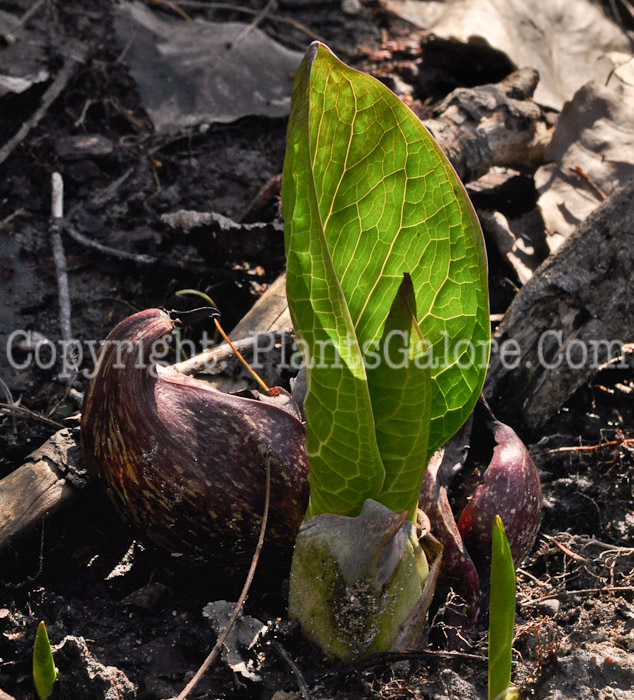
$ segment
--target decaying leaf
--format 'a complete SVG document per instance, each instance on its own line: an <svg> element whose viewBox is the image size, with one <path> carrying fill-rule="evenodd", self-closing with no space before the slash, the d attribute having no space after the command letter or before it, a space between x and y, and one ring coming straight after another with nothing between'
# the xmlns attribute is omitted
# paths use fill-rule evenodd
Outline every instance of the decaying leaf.
<svg viewBox="0 0 634 700"><path fill-rule="evenodd" d="M494 48L505 52L518 68L527 67L536 68L541 76L535 95L535 101L546 106L558 109L584 84L590 80L603 84L615 65L607 54L611 51L631 52L631 45L627 34L607 18L599 5L588 0L465 0L451 0L423 2L419 0L383 0L386 7L396 14L442 38L454 38L465 42L471 37L482 37Z"/></svg>
<svg viewBox="0 0 634 700"><path fill-rule="evenodd" d="M613 79L609 88L592 82L584 85L564 107L559 117L552 141L545 150L546 161L554 161L539 168L535 175L536 186L540 195L539 204L546 226L549 249L553 252L603 200L634 175L634 91L620 88L623 83Z"/></svg>
<svg viewBox="0 0 634 700"><path fill-rule="evenodd" d="M232 628L223 644L222 657L226 664L235 672L252 681L260 681L259 669L253 654L253 649L268 630L268 626L256 618L246 615L241 615ZM203 616L210 621L215 633L218 637L224 632L234 613L236 603L221 600L208 603L203 609Z"/></svg>
<svg viewBox="0 0 634 700"><path fill-rule="evenodd" d="M203 21L163 20L142 3L124 3L116 11L115 27L145 107L158 132L168 132L204 123L217 122L226 123L248 115L283 117L289 113L293 75L303 56L278 44L258 28L237 22L217 23Z"/></svg>

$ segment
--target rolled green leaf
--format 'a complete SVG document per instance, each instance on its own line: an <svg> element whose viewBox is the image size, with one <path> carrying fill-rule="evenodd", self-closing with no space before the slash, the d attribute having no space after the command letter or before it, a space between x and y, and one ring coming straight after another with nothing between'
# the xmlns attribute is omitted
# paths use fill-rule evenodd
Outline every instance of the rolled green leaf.
<svg viewBox="0 0 634 700"><path fill-rule="evenodd" d="M496 515L492 531L492 550L489 625L488 693L489 700L502 700L507 697L511 680L512 646L515 618L516 580L512 554L501 518Z"/></svg>
<svg viewBox="0 0 634 700"><path fill-rule="evenodd" d="M327 513L357 516L366 498L376 499L398 513L406 509L414 520L416 498L429 455L462 425L474 406L487 369L489 328L485 254L480 228L464 188L438 146L415 115L380 82L343 64L324 46L315 42L309 49L295 80L282 185L287 261L287 289L289 306L306 364L308 393L305 402L311 495L308 516ZM411 319L399 310L398 296L406 274L411 280ZM385 370L386 356L409 358L407 366ZM390 330L398 331L395 345L388 344Z"/></svg>
<svg viewBox="0 0 634 700"><path fill-rule="evenodd" d="M44 621L41 621L38 626L34 645L33 656L33 680L37 695L40 700L46 700L51 694L57 678L57 673L51 648L49 639Z"/></svg>

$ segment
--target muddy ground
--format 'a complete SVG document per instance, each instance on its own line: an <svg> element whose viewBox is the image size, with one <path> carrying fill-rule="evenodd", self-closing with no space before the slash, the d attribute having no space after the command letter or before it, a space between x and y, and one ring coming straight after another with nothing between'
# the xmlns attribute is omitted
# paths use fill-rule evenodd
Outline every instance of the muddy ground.
<svg viewBox="0 0 634 700"><path fill-rule="evenodd" d="M36 331L55 343L61 338L58 311L58 288L49 235L51 172L60 172L64 178L66 212L77 231L105 245L156 259L152 264L124 261L63 237L69 273L73 337L97 341L130 312L156 306L179 307L176 290L194 287L212 294L230 330L284 268L282 234L271 233L266 245L266 265L255 253L245 260L239 248L226 255L165 226L159 216L181 209L218 212L235 220L272 221L279 217L276 194L258 198L259 190L282 171L285 117L251 117L167 135L155 133L113 28L112 2L42 3L24 27L50 77L22 93L0 96L0 146L37 110L43 96L63 67L70 42L80 41L85 53L44 115L0 166L0 374L6 387L3 405L20 403L0 416L0 478L20 466L27 455L77 412L87 380L76 376L71 390L58 361L47 369L36 368L19 348L11 361L4 349L13 330ZM210 650L216 637L202 610L209 601L237 599L245 572L226 577L213 570L193 571L150 547L120 520L97 486L90 486L67 508L0 553L0 689L18 699L31 697L31 650L38 621L47 623L60 675L56 698L151 700L176 696ZM527 698L593 700L634 698L634 516L632 512L634 461L634 412L631 399L634 371L606 369L578 392L538 435L524 435L541 474L544 497L543 523L534 551L519 573L514 679ZM487 695L484 633L476 633L469 655L449 660L438 643L422 654L377 660L344 671L324 662L285 621L285 575L281 570L275 582L260 574L248 601L246 613L273 626L253 655L258 662L257 678L247 678L218 660L191 697L246 699L327 699L483 698ZM460 69L435 70L436 80L416 80L421 67L421 36L374 3L337 2L284 2L274 12L295 22L294 26L266 18L260 26L291 49L302 51L312 39L306 28L332 45L343 59L384 79L391 88L407 81L422 110L457 86L498 79L489 66L477 79ZM516 177L512 198L505 191L489 191L485 202L472 190L475 205L530 209L536 199L530 173ZM492 313L503 314L518 286L512 271L496 253L490 253ZM226 5L211 13L188 7L186 11L218 21L249 21L253 18ZM20 18L32 3L4 0L0 9ZM69 140L70 136L101 136L101 149L92 150ZM179 14L166 3L161 10L166 19Z"/></svg>

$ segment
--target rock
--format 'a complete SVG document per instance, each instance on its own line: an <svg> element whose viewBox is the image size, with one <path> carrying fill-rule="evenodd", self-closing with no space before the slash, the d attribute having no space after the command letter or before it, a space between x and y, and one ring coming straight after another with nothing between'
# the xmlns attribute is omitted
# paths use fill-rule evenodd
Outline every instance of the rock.
<svg viewBox="0 0 634 700"><path fill-rule="evenodd" d="M84 637L66 636L60 645L54 649L55 662L59 668L59 684L63 683L64 689L64 696L67 700L91 698L102 698L106 700L136 700L136 688L128 678L123 671L113 666L107 666L98 661L89 650Z"/></svg>

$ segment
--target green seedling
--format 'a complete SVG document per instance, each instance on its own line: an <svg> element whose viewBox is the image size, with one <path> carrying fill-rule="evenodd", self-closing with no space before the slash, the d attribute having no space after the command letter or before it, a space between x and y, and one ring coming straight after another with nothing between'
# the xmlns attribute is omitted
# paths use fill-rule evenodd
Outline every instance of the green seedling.
<svg viewBox="0 0 634 700"><path fill-rule="evenodd" d="M374 652L411 646L422 632L430 591L429 562L416 531L418 497L429 456L462 425L474 407L483 383L488 361L489 331L486 259L480 226L463 187L444 155L416 116L380 82L343 64L323 44L312 44L295 78L282 186L287 262L287 294L306 369L306 447L310 468L310 503L293 556L289 609L307 635L329 656L347 662Z"/></svg>
<svg viewBox="0 0 634 700"><path fill-rule="evenodd" d="M488 700L522 700L522 696L517 689L511 688L512 648L515 618L516 580L513 557L501 517L496 515L492 530L492 546L488 650Z"/></svg>
<svg viewBox="0 0 634 700"><path fill-rule="evenodd" d="M41 621L38 626L33 651L33 679L36 692L39 700L45 700L50 696L53 691L54 685L57 679L57 672L45 623Z"/></svg>

